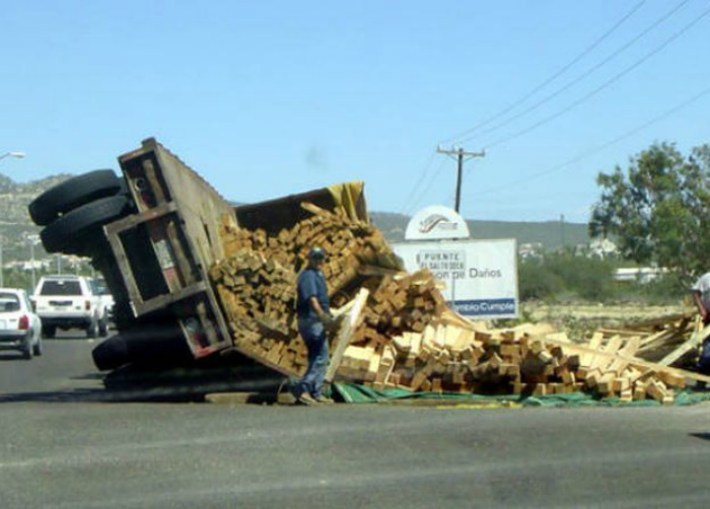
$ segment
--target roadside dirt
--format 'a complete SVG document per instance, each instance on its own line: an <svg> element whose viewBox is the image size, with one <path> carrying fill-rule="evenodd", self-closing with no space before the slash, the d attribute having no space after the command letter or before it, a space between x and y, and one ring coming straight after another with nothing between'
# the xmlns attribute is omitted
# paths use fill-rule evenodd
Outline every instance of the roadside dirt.
<svg viewBox="0 0 710 509"><path fill-rule="evenodd" d="M660 319L686 312L693 312L694 308L688 304L680 303L678 305L654 306L639 304L562 304L523 303L521 317L523 321L538 323L551 323L557 330L566 332L572 341L579 342L586 341L591 333L598 328L617 328L622 329L636 323L654 319Z"/></svg>

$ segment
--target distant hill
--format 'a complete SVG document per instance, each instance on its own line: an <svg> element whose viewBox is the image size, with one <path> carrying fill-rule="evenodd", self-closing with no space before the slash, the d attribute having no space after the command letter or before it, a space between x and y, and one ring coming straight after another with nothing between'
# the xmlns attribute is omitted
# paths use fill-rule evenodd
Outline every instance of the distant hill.
<svg viewBox="0 0 710 509"><path fill-rule="evenodd" d="M559 221L533 222L510 222L500 221L466 220L472 238L479 239L506 238L517 238L518 245L529 243L539 243L547 250L555 250L565 246L573 246L590 243L587 225L583 223L563 223ZM378 212L370 212L371 221L379 228L390 242L403 241L407 224L410 218L402 214Z"/></svg>
<svg viewBox="0 0 710 509"><path fill-rule="evenodd" d="M27 236L38 233L40 229L32 223L27 210L28 205L36 196L72 176L65 174L55 175L27 183L16 183L7 176L0 174L0 238L5 262L15 259L28 259ZM490 238L516 238L519 244L532 243L539 243L547 250L555 250L562 246L573 246L590 242L586 224L572 223L562 223L558 221L538 222L470 221L467 222L473 238L481 239ZM371 220L383 233L390 242L403 241L406 227L410 217L402 214L383 212L370 212ZM37 245L36 254L39 259L45 254L41 247Z"/></svg>
<svg viewBox="0 0 710 509"><path fill-rule="evenodd" d="M30 258L30 250L27 236L38 234L40 230L32 221L28 212L28 205L34 198L46 190L71 177L71 175L61 174L51 176L27 183L17 183L5 175L0 174L0 241L4 263L16 260L26 260ZM46 255L40 244L35 250L35 254L38 259Z"/></svg>
<svg viewBox="0 0 710 509"><path fill-rule="evenodd" d="M23 224L32 224L27 211L28 204L39 194L70 177L70 175L62 174L48 177L27 183L16 183L7 176L0 174L0 222L6 223Z"/></svg>

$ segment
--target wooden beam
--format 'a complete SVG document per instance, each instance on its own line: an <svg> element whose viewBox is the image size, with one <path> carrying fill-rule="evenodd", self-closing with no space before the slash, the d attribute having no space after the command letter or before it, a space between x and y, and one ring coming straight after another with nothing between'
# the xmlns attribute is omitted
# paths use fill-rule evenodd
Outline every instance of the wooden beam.
<svg viewBox="0 0 710 509"><path fill-rule="evenodd" d="M646 361L638 358L612 354L592 349L579 345L549 340L546 342L550 344L555 344L562 347L567 351L604 357L611 359L617 358L628 361L629 365L641 370L642 371L650 370L655 371L666 371L671 374L679 375L692 380L710 383L710 376L705 375Z"/></svg>
<svg viewBox="0 0 710 509"><path fill-rule="evenodd" d="M388 276L386 275L394 276L402 274L402 270L381 267L370 264L363 264L358 267L358 274L365 276Z"/></svg>
<svg viewBox="0 0 710 509"><path fill-rule="evenodd" d="M673 328L664 330L646 337L642 341L638 353L649 351L656 349L671 341L683 333Z"/></svg>
<svg viewBox="0 0 710 509"><path fill-rule="evenodd" d="M688 352L703 342L710 334L710 324L702 329L693 333L689 339L658 362L659 365L664 366L668 366L679 359Z"/></svg>
<svg viewBox="0 0 710 509"><path fill-rule="evenodd" d="M625 329L604 328L600 328L595 331L602 333L605 337L608 336L620 335L621 336L631 336L648 335L649 333L637 330ZM662 334L666 331L661 331Z"/></svg>
<svg viewBox="0 0 710 509"><path fill-rule="evenodd" d="M332 344L333 351L325 377L325 381L332 382L338 368L342 360L343 354L349 343L353 334L363 319L363 312L369 293L368 289L362 288L355 297L353 305L344 316L335 339Z"/></svg>

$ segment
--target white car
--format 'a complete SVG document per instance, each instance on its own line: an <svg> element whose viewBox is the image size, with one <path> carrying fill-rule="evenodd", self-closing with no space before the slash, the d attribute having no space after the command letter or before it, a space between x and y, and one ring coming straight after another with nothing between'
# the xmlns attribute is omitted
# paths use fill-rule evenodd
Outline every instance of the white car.
<svg viewBox="0 0 710 509"><path fill-rule="evenodd" d="M36 311L42 322L43 333L44 338L51 338L55 336L57 329L67 330L73 328L80 328L86 331L87 337L93 338L99 335L104 336L108 335L108 324L103 302L98 295L94 293L90 278L76 275L55 275L41 277L32 297Z"/></svg>
<svg viewBox="0 0 710 509"><path fill-rule="evenodd" d="M42 355L41 321L38 315L34 312L26 292L22 289L6 288L0 288L0 350L20 350L26 359L31 359L33 355Z"/></svg>

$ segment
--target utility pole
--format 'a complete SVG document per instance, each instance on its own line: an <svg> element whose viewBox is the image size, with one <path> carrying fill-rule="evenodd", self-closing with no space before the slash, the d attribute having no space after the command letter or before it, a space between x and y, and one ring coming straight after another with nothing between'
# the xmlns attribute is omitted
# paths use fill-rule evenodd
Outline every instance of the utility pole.
<svg viewBox="0 0 710 509"><path fill-rule="evenodd" d="M460 202L462 182L463 162L468 159L475 157L485 157L485 150L478 152L468 152L461 148L457 148L453 147L447 150L443 149L439 146L437 149L437 153L448 155L457 160L457 179L456 190L455 211L458 213L460 209Z"/></svg>
<svg viewBox="0 0 710 509"><path fill-rule="evenodd" d="M561 214L560 219L560 224L561 230L560 228L561 240L561 247L564 248L565 246L565 219L564 214Z"/></svg>
<svg viewBox="0 0 710 509"><path fill-rule="evenodd" d="M36 286L36 271L35 267L34 244L34 240L30 239L31 262L31 280L32 287L31 289L33 293Z"/></svg>

